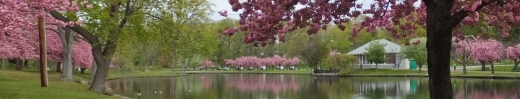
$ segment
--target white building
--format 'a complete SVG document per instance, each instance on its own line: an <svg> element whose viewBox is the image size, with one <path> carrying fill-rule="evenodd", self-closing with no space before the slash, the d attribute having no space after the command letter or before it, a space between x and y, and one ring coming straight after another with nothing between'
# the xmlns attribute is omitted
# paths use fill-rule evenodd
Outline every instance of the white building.
<svg viewBox="0 0 520 99"><path fill-rule="evenodd" d="M409 64L408 59L404 59L404 57L400 57L401 50L401 46L395 43L389 41L385 39L379 39L367 43L347 53L348 55L352 55L356 56L359 60L358 64L357 65L353 65L353 68L360 68L360 66L363 66L363 69L374 68L376 67L374 63L368 62L365 57L364 54L368 52L366 49L374 42L378 42L382 44L386 44L386 46L384 48L387 54L386 56L387 60L385 63L379 64L378 63L378 68L398 68L397 65L399 65L399 68L402 69L407 69L409 68Z"/></svg>

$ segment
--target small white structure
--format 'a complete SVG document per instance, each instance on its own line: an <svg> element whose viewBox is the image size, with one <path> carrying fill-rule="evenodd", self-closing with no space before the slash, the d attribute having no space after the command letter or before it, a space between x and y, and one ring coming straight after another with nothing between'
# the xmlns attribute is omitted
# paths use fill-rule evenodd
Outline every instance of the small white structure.
<svg viewBox="0 0 520 99"><path fill-rule="evenodd" d="M355 68L360 68L361 64L363 67L363 69L374 68L376 67L374 63L368 62L364 54L368 52L366 49L374 42L378 42L386 45L384 48L387 54L386 56L387 60L385 63L379 64L378 65L379 68L393 68L408 69L409 67L409 63L408 59L402 59L400 58L405 58L400 56L401 50L401 46L385 39L379 39L367 43L346 54L351 55L352 55L356 56L359 60L358 64L352 66ZM399 67L396 65L399 64Z"/></svg>

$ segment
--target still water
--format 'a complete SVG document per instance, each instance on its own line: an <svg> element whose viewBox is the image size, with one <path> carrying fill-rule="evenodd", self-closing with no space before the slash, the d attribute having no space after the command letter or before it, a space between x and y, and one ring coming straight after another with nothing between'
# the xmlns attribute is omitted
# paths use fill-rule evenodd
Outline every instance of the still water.
<svg viewBox="0 0 520 99"><path fill-rule="evenodd" d="M428 78L380 78L376 77L360 78L320 77L315 77L308 75L290 75L268 74L196 74L183 77L166 77L144 78L132 78L111 80L106 85L113 89L114 93L133 98L142 99L429 99L428 84ZM467 79L452 79L454 94L456 99L519 99L520 80ZM141 92L140 98L134 94ZM158 94L153 94L156 89Z"/></svg>

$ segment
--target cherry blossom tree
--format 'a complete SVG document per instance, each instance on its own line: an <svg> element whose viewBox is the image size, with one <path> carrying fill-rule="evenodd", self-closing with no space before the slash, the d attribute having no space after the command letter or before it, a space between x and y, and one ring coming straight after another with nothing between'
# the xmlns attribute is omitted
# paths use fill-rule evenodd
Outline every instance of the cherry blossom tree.
<svg viewBox="0 0 520 99"><path fill-rule="evenodd" d="M300 58L294 57L290 60L290 64L289 65L293 66L297 66L298 65L300 61L299 59Z"/></svg>
<svg viewBox="0 0 520 99"><path fill-rule="evenodd" d="M276 54L271 58L271 63L273 66L277 66L277 67L282 65L284 61L284 58Z"/></svg>
<svg viewBox="0 0 520 99"><path fill-rule="evenodd" d="M348 23L352 17L358 17L362 14L366 15L362 21L357 23L355 28L351 30L354 37L363 29L371 31L381 28L385 29L390 32L393 37L397 38L411 36L416 36L414 31L417 29L414 25L426 27L427 34L428 66L430 83L430 99L453 99L453 92L450 80L450 54L453 32L457 35L463 34L457 28L465 25L472 26L481 20L489 22L489 25L499 27L502 31L503 36L508 36L511 25L520 24L520 13L515 9L520 9L520 2L517 0L474 0L470 1L464 0L406 0L402 1L394 0L377 0L373 1L369 8L363 8L363 4L357 4L357 2L345 0L250 0L241 2L238 0L229 0L232 10L236 12L243 9L240 15L240 27L235 27L227 29L222 33L231 35L239 30L249 32L243 40L247 43L255 43L255 45L265 45L270 41L278 40L285 41L285 34L300 28L309 27L308 34L314 34L321 29L327 29L325 25L332 22L343 31L346 27L341 23ZM300 9L295 9L294 5L302 5L305 7ZM227 16L227 11L221 11L221 15ZM412 20L403 23L399 19ZM404 30L403 32L397 33L397 29ZM419 7L413 5L418 3L420 3Z"/></svg>
<svg viewBox="0 0 520 99"><path fill-rule="evenodd" d="M501 60L504 53L503 51L504 51L503 45L499 42L493 39L489 39L487 40L477 40L474 42L472 42L468 45L472 46L470 49L469 56L476 61L482 61L484 65L484 63L490 63L491 65L492 74L494 74L494 68L493 61L497 61Z"/></svg>
<svg viewBox="0 0 520 99"><path fill-rule="evenodd" d="M467 62L470 59L469 54L470 51L469 51L472 46L469 46L469 42L473 42L473 40L471 39L467 39L467 38L463 40L458 40L458 42L454 42L453 44L455 47L455 51L454 55L456 63L457 62L462 63L463 67L463 74L466 74L467 72L466 68ZM460 38L454 37L453 36L453 41L454 41ZM482 68L483 70L484 68L484 63ZM459 58L460 57L462 58Z"/></svg>
<svg viewBox="0 0 520 99"><path fill-rule="evenodd" d="M0 27L0 33L4 34L0 36L5 36L8 34L12 36L23 35L23 31L30 29L32 29L36 26L37 22L33 21L39 17L44 17L45 20L53 24L57 24L61 26L72 25L77 22L70 21L68 22L59 21L48 14L50 11L69 12L79 12L79 6L86 6L90 7L93 5L89 4L87 0L83 1L79 5L77 1L63 0L2 0L0 3L0 19L1 24Z"/></svg>
<svg viewBox="0 0 520 99"><path fill-rule="evenodd" d="M232 59L225 59L224 61L226 65L231 66L236 64L234 62L236 61Z"/></svg>
<svg viewBox="0 0 520 99"><path fill-rule="evenodd" d="M207 68L214 66L213 65L212 61L205 59L207 60L202 60L200 64L204 67L206 68L207 71Z"/></svg>
<svg viewBox="0 0 520 99"><path fill-rule="evenodd" d="M519 71L518 66L518 65L520 61L519 58L520 60L520 44L519 44L515 46L513 46L506 48L506 54L507 58L512 60L513 62L514 60L514 64L513 71Z"/></svg>

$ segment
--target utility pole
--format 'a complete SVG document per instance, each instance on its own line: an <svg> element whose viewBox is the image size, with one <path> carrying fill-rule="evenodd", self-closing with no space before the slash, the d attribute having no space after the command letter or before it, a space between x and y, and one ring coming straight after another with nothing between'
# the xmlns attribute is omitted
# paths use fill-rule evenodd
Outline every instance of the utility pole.
<svg viewBox="0 0 520 99"><path fill-rule="evenodd" d="M41 87L46 87L48 86L47 81L48 83L47 72L47 60L46 53L47 55L46 46L46 40L45 29L44 20L43 16L39 16L38 19L39 36L40 50L40 71Z"/></svg>

